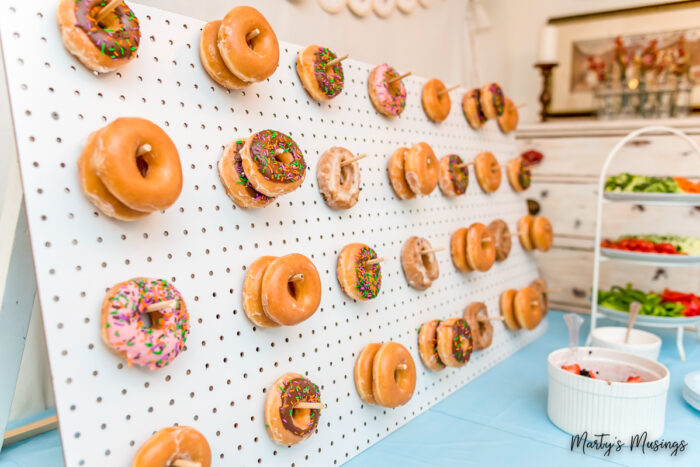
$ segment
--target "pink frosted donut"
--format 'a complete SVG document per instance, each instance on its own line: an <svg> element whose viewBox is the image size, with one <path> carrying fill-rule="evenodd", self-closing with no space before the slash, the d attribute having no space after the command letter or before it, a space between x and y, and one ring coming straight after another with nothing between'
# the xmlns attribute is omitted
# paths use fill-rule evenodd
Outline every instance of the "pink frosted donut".
<svg viewBox="0 0 700 467"><path fill-rule="evenodd" d="M390 83L386 82L401 75L398 72L387 64L382 64L374 68L369 75L368 88L371 101L378 112L389 117L394 117L400 115L405 108L407 92L401 80Z"/></svg>
<svg viewBox="0 0 700 467"><path fill-rule="evenodd" d="M183 348L189 329L189 316L186 305L181 295L168 281L162 279L136 278L115 285L108 292L103 301L101 313L101 337L109 348L125 359L130 367L134 364L154 370L166 366L179 355ZM148 307L160 303L164 304L156 311L147 311ZM165 303L176 299L175 303Z"/></svg>

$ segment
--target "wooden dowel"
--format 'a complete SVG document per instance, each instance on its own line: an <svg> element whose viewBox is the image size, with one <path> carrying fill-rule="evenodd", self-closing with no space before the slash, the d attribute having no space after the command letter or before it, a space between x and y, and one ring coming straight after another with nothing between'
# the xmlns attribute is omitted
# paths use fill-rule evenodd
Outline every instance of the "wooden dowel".
<svg viewBox="0 0 700 467"><path fill-rule="evenodd" d="M320 402L300 402L293 406L294 409L321 409L326 408L326 404L324 404Z"/></svg>
<svg viewBox="0 0 700 467"><path fill-rule="evenodd" d="M448 93L458 88L459 88L460 85L456 85L449 88L445 89L444 89L438 92L438 96Z"/></svg>
<svg viewBox="0 0 700 467"><path fill-rule="evenodd" d="M262 32L257 28L255 28L255 29L249 32L246 36L246 41L250 41L259 35Z"/></svg>
<svg viewBox="0 0 700 467"><path fill-rule="evenodd" d="M365 153L346 160L341 163L341 167L343 167L365 158L369 155Z"/></svg>
<svg viewBox="0 0 700 467"><path fill-rule="evenodd" d="M152 151L152 149L151 145L147 144L144 144L138 148L137 151L137 156L141 156L148 153Z"/></svg>
<svg viewBox="0 0 700 467"><path fill-rule="evenodd" d="M503 316L481 316L477 319L480 321L501 321L505 319Z"/></svg>
<svg viewBox="0 0 700 467"><path fill-rule="evenodd" d="M401 363L396 366L396 369L401 370L406 370L407 368L407 364L403 363Z"/></svg>
<svg viewBox="0 0 700 467"><path fill-rule="evenodd" d="M348 58L349 58L349 53L339 57L338 57L330 61L326 64L326 68L328 68Z"/></svg>
<svg viewBox="0 0 700 467"><path fill-rule="evenodd" d="M421 253L424 255L425 255L437 252L442 251L446 249L445 247L438 247L440 248L435 248L423 250Z"/></svg>
<svg viewBox="0 0 700 467"><path fill-rule="evenodd" d="M464 162L460 164L455 165L456 168L461 168L474 165L476 163L473 161L469 162Z"/></svg>
<svg viewBox="0 0 700 467"><path fill-rule="evenodd" d="M521 109L519 108L523 108L527 106L527 103L521 103L516 106L516 108Z"/></svg>
<svg viewBox="0 0 700 467"><path fill-rule="evenodd" d="M146 308L146 312L156 312L171 307L176 307L177 305L178 299L172 299L174 300L163 301L154 303L150 305Z"/></svg>
<svg viewBox="0 0 700 467"><path fill-rule="evenodd" d="M391 79L387 81L387 84L392 84L392 83L403 79L411 75L413 73L411 72L407 72L407 73Z"/></svg>
<svg viewBox="0 0 700 467"><path fill-rule="evenodd" d="M181 459L176 459L178 460L173 461L171 465L171 467L202 467L201 463L193 461Z"/></svg>
<svg viewBox="0 0 700 467"><path fill-rule="evenodd" d="M56 428L58 424L57 420L57 416L54 415L7 431L4 434L4 439L0 441L0 444L6 447L10 445L52 430Z"/></svg>
<svg viewBox="0 0 700 467"><path fill-rule="evenodd" d="M102 22L119 4L123 2L123 0L112 0L102 8L96 18L96 21L98 24Z"/></svg>
<svg viewBox="0 0 700 467"><path fill-rule="evenodd" d="M383 257L379 257L381 258L376 258L365 262L366 265L372 265L380 263L384 261L386 259Z"/></svg>
<svg viewBox="0 0 700 467"><path fill-rule="evenodd" d="M288 280L292 282L303 281L304 279L304 275L300 273L292 276L292 277Z"/></svg>

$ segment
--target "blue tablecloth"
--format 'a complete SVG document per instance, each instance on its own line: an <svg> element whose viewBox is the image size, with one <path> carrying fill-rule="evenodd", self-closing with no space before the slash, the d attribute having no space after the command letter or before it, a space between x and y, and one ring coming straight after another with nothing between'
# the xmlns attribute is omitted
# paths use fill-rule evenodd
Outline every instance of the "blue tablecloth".
<svg viewBox="0 0 700 467"><path fill-rule="evenodd" d="M549 329L547 334L413 420L348 462L346 467L477 466L531 466L535 467L585 466L590 467L615 465L652 467L657 466L699 466L700 462L700 413L684 402L681 394L682 380L686 373L700 369L700 346L694 333L685 336L687 359L684 363L678 359L675 343L675 331L652 330L663 338L660 361L670 369L671 377L666 416L665 440L689 442L688 447L674 457L667 452L612 452L609 457L598 451L588 452L570 451L571 437L550 423L546 414L547 388L546 357L551 351L568 345L568 334L560 313L549 313ZM0 467L63 467L59 437L56 430L5 448L0 455Z"/></svg>

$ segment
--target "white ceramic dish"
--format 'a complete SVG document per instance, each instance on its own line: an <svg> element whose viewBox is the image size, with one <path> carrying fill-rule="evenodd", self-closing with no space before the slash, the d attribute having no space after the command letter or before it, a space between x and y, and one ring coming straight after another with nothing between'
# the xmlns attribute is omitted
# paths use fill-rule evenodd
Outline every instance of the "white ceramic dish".
<svg viewBox="0 0 700 467"><path fill-rule="evenodd" d="M629 443L630 437L646 431L649 440L659 439L664 432L666 402L670 379L668 369L658 362L625 351L595 347L579 347L573 352L568 348L556 350L548 356L549 389L548 394L548 415L553 424L569 434L580 434L586 431L590 434L605 433ZM561 369L561 365L577 363L583 368L598 371L597 379L576 375ZM627 376L642 376L643 383L622 383Z"/></svg>
<svg viewBox="0 0 700 467"><path fill-rule="evenodd" d="M694 371L685 375L684 380L684 388L688 389L690 393L694 395L700 401L700 371Z"/></svg>
<svg viewBox="0 0 700 467"><path fill-rule="evenodd" d="M598 327L593 330L592 335L592 345L596 347L601 347L626 351L654 360L658 360L660 350L662 341L659 337L652 333L637 329L631 329L630 338L628 343L624 342L627 329L623 327Z"/></svg>
<svg viewBox="0 0 700 467"><path fill-rule="evenodd" d="M646 253L608 248L601 247L601 254L609 258L625 260L625 261L646 262L673 264L692 264L700 262L700 256L696 255L667 254L653 253Z"/></svg>
<svg viewBox="0 0 700 467"><path fill-rule="evenodd" d="M700 320L700 316L686 317L673 317L661 316L645 315L639 314L636 319L635 323L639 325L653 325L660 324L666 326L673 325L696 325ZM598 310L609 318L626 323L629 318L629 313L604 307L599 305Z"/></svg>

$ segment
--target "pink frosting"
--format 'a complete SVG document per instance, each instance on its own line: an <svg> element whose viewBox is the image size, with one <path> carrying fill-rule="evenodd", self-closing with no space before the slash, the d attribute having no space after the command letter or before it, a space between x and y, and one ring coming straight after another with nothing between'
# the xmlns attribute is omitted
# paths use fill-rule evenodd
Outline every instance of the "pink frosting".
<svg viewBox="0 0 700 467"><path fill-rule="evenodd" d="M105 299L109 304L106 317L103 321L110 346L118 352L123 352L130 366L134 364L147 367L152 370L164 367L179 355L183 348L189 329L189 316L185 303L180 294L168 281L160 279L137 278L118 285ZM178 300L174 304L156 312L149 313L151 324L143 319L149 305L170 300Z"/></svg>
<svg viewBox="0 0 700 467"><path fill-rule="evenodd" d="M369 85L375 94L380 105L390 114L397 116L405 109L406 99L406 89L401 81L394 82L391 86L387 82L387 80L400 76L396 70L386 64L382 64L377 66L370 75L370 80Z"/></svg>

